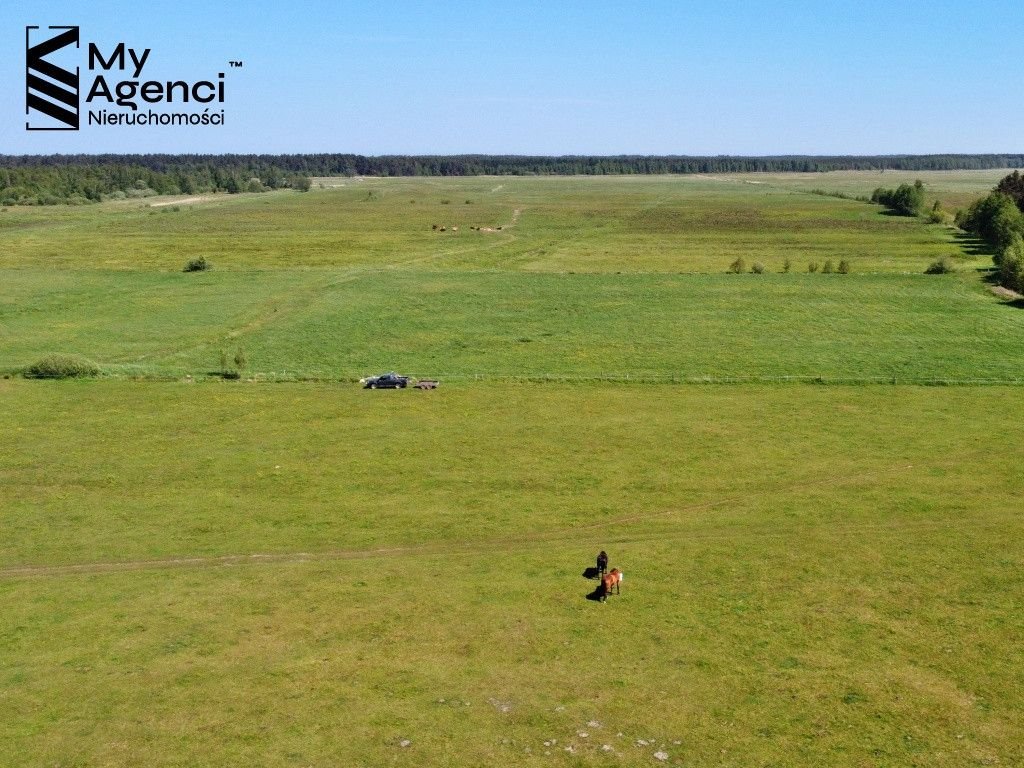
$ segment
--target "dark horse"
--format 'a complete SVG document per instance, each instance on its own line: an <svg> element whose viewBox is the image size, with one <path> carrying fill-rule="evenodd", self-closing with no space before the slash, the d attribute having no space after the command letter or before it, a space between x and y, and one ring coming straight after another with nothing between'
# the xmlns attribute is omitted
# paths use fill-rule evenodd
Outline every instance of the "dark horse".
<svg viewBox="0 0 1024 768"><path fill-rule="evenodd" d="M609 558L606 552L602 550L597 557L596 563L598 574L598 578L603 578L607 571Z"/></svg>

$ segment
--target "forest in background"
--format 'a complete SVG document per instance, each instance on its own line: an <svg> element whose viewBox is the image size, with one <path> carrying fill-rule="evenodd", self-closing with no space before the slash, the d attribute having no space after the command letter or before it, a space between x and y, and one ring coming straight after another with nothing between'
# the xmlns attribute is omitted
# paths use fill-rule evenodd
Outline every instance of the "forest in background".
<svg viewBox="0 0 1024 768"><path fill-rule="evenodd" d="M0 205L82 204L129 197L216 192L256 192L282 188L309 189L311 176L463 176L486 175L595 175L790 172L808 173L847 170L976 170L996 168L1024 168L1024 154L841 156L622 156L412 155L370 156L326 153L318 154L262 155L249 154L199 155L148 154L144 155L0 155Z"/></svg>

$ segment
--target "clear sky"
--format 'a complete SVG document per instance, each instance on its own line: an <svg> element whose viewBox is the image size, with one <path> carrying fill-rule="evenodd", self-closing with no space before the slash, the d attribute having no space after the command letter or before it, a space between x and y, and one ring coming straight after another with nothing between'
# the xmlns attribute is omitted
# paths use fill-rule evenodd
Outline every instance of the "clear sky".
<svg viewBox="0 0 1024 768"><path fill-rule="evenodd" d="M547 0L411 2L359 0L225 3L176 0L161 2L5 0L0 8L0 153L107 152L282 152L586 154L865 154L1024 151L1024 59L1020 55L1024 5L1021 0L788 2ZM86 41L154 49L142 79L203 79L227 73L226 124L221 127L83 128L78 134L25 131L24 52L25 25L77 24L81 27L83 70ZM243 61L242 69L227 68L231 59Z"/></svg>

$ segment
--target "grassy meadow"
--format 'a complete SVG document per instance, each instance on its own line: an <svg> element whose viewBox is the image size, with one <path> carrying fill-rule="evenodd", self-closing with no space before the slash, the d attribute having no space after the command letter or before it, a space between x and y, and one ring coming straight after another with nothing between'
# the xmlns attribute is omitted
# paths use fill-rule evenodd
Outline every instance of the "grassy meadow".
<svg viewBox="0 0 1024 768"><path fill-rule="evenodd" d="M991 295L982 277L991 259L945 227L886 215L873 205L809 193L816 188L858 195L920 177L949 210L981 194L1003 174L992 172L574 178L320 179L311 191L0 211L0 630L0 762L4 765L411 765L947 766L1024 764L1024 548L1018 432L1024 364L1021 303ZM82 353L102 366L97 381L29 381L17 372L49 352ZM582 574L600 548L627 574L621 594L599 604ZM439 390L364 392L352 380L388 369L442 379ZM219 353L242 347L249 361L240 382L220 380ZM807 273L807 262L850 261L851 275ZM924 276L924 266L942 254L954 258L957 275ZM736 256L767 265L767 274L724 274ZM184 275L183 263L203 254L213 270Z"/></svg>
<svg viewBox="0 0 1024 768"><path fill-rule="evenodd" d="M875 179L854 174L793 175L772 183L728 177L685 176L409 178L348 180L303 195L289 191L235 196L222 195L185 202L137 200L61 209L8 207L0 215L0 268L139 270L178 271L190 257L207 256L219 270L416 266L444 271L471 269L536 272L611 272L722 273L737 256L778 271L788 257L796 272L805 272L808 262L849 259L856 272L920 272L939 255L955 257L965 268L989 264L987 257L967 254L949 228L885 214L879 206L809 194L808 186L869 195ZM954 182L942 173L918 173L928 184L928 201L945 194ZM884 173L879 183L894 187L903 177ZM978 180L972 175L963 196L973 199ZM988 171L985 184L993 187L1002 173Z"/></svg>

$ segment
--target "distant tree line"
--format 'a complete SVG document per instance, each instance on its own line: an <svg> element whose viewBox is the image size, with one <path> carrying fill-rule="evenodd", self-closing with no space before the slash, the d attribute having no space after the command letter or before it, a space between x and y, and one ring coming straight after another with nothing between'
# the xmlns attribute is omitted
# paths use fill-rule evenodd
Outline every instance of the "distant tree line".
<svg viewBox="0 0 1024 768"><path fill-rule="evenodd" d="M1002 168L1024 168L1024 155L771 156L767 157L713 156L539 156L489 155L365 156L348 154L241 155L94 155L0 156L0 204L43 204L95 202L113 196L145 196L151 194L191 194L217 191L236 192L285 188L308 189L312 176L462 176L487 175L593 175L779 172L817 172L843 170L952 170Z"/></svg>
<svg viewBox="0 0 1024 768"><path fill-rule="evenodd" d="M968 208L957 213L956 222L962 229L976 235L992 249L998 282L1002 285L1013 290L1024 292L1024 178L1018 170L1002 179L991 193L975 202Z"/></svg>
<svg viewBox="0 0 1024 768"><path fill-rule="evenodd" d="M0 205L26 204L37 205L60 204L81 204L119 198L216 192L259 192L281 188L293 188L304 192L312 186L308 176L268 164L261 166L222 162L220 158L211 158L203 162L178 159L156 160L157 156L82 156L0 157Z"/></svg>

